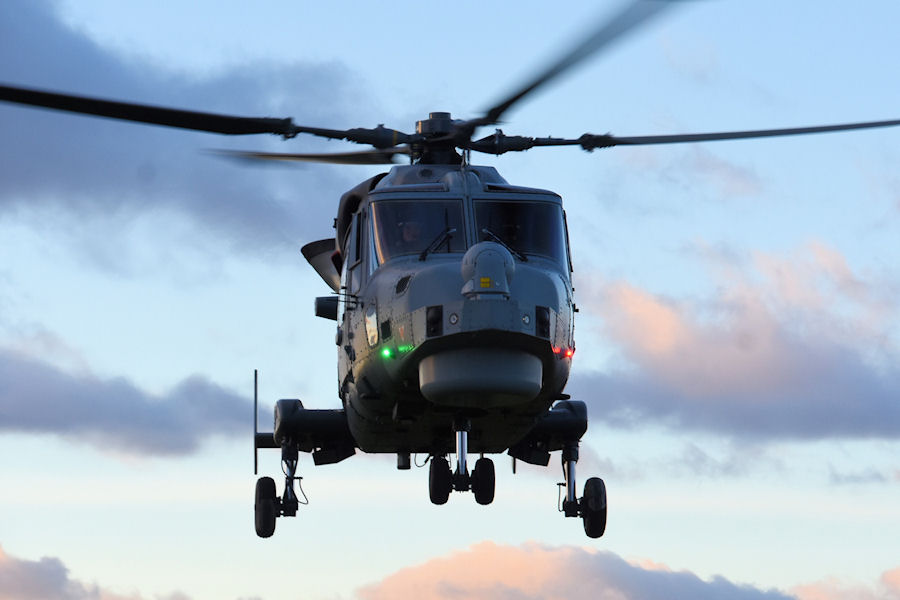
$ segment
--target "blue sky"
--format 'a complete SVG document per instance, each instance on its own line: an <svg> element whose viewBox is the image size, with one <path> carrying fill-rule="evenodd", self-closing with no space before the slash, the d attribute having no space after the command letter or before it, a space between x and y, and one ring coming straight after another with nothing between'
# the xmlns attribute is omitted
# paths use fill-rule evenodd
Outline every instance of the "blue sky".
<svg viewBox="0 0 900 600"><path fill-rule="evenodd" d="M900 181L896 174L898 129L786 139L611 150L537 149L514 156L476 157L518 184L554 189L564 197L572 240L579 319L570 394L587 402L592 416L579 473L606 478L611 504L608 534L596 542L555 512L558 469L522 469L515 477L500 456L496 503L482 508L462 494L440 508L428 503L425 469L397 473L391 458L363 456L326 468L300 463L311 504L267 541L256 539L251 523L253 480L249 441L252 369L261 369L261 398L300 397L308 407L337 406L333 323L313 317L312 298L328 291L298 252L303 243L329 235L338 195L377 170L364 167L247 167L209 156L208 148L336 152L346 147L322 140L233 139L0 106L0 504L0 598L382 598L417 592L420 597L561 597L858 598L900 598L900 266ZM173 8L156 2L71 1L7 2L0 6L0 82L231 114L290 116L298 123L339 128L377 125L408 130L431 110L476 116L603 15L593 3L492 5L463 2L449 10L416 3L362 4L199 2ZM781 127L898 118L900 87L894 74L896 4L687 2L506 114L506 134L576 136L584 132L640 135ZM262 456L262 470L277 473L277 455Z"/></svg>

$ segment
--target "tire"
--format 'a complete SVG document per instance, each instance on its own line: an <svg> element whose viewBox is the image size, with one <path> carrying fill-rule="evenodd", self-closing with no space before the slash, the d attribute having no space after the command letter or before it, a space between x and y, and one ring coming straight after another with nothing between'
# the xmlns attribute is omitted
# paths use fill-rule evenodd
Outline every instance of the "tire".
<svg viewBox="0 0 900 600"><path fill-rule="evenodd" d="M607 517L607 500L605 484L603 480L594 476L585 482L584 495L580 503L584 528L587 537L600 538L605 532Z"/></svg>
<svg viewBox="0 0 900 600"><path fill-rule="evenodd" d="M255 527L257 535L262 538L267 538L272 536L275 530L277 513L276 512L276 492L275 483L273 479L269 477L262 477L257 480L255 492Z"/></svg>
<svg viewBox="0 0 900 600"><path fill-rule="evenodd" d="M452 474L447 459L440 457L433 457L429 469L429 492L431 503L438 505L443 505L448 501L449 495L452 489Z"/></svg>
<svg viewBox="0 0 900 600"><path fill-rule="evenodd" d="M495 493L495 470L493 461L488 458L480 458L476 461L472 476L472 489L477 503L481 505L487 505L492 503Z"/></svg>

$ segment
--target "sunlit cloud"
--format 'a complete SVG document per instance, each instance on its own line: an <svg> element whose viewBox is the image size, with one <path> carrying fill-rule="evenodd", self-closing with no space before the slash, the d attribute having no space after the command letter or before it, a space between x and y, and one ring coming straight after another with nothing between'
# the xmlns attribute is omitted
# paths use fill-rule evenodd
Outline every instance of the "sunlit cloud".
<svg viewBox="0 0 900 600"><path fill-rule="evenodd" d="M897 323L900 316L891 286L878 286L852 270L843 255L817 241L786 257L758 252L747 262L710 254L715 295L706 300L665 298L623 281L594 283L585 310L603 318L602 336L615 343L631 368L574 375L570 387L580 397L596 397L593 408L598 417L619 425L649 422L716 431L750 438L900 437L900 371Z"/></svg>
<svg viewBox="0 0 900 600"><path fill-rule="evenodd" d="M468 549L401 570L357 591L360 600L377 600L399 598L415 598L423 600L447 600L460 598L509 600L518 599L568 600L591 599L609 600L683 598L729 600L777 600L791 597L780 592L734 583L720 576L705 581L689 571L673 571L664 565L646 561L630 563L610 552L597 552L576 547L550 547L533 543L518 547L483 542Z"/></svg>
<svg viewBox="0 0 900 600"><path fill-rule="evenodd" d="M900 567L882 573L876 585L867 585L843 581L836 578L828 578L822 581L795 587L790 591L800 600L900 600Z"/></svg>
<svg viewBox="0 0 900 600"><path fill-rule="evenodd" d="M103 379L87 374L72 375L52 365L13 351L0 349L0 433L49 434L119 454L136 455L177 456L195 452L206 439L216 435L235 436L244 434L252 412L249 401L200 377L187 378L164 396L154 396L141 390L124 378Z"/></svg>

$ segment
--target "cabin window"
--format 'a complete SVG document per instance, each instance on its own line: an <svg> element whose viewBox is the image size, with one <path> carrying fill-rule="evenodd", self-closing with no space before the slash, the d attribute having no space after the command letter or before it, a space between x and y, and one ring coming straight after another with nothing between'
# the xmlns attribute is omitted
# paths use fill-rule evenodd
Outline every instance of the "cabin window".
<svg viewBox="0 0 900 600"><path fill-rule="evenodd" d="M445 237L444 242L430 251L430 255L438 253L465 253L466 247L463 220L463 206L461 200L423 200L382 200L371 204L372 227L375 250L379 265L400 255L419 254Z"/></svg>
<svg viewBox="0 0 900 600"><path fill-rule="evenodd" d="M538 255L552 258L561 265L568 267L568 257L566 249L566 235L562 211L559 205L547 202L498 201L476 200L474 204L476 227L479 241L491 241L496 236L512 249L524 255Z"/></svg>
<svg viewBox="0 0 900 600"><path fill-rule="evenodd" d="M347 246L344 252L345 258L345 272L349 272L348 276L343 282L347 292L354 295L359 293L362 283L363 272L361 252L361 248L363 241L363 227L360 222L362 218L358 212L353 218L350 231L347 240Z"/></svg>

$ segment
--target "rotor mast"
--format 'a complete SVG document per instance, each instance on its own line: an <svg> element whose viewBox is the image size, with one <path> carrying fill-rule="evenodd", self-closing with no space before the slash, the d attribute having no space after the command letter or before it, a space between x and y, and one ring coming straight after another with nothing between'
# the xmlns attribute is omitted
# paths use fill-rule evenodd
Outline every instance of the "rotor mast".
<svg viewBox="0 0 900 600"><path fill-rule="evenodd" d="M430 112L428 118L416 122L416 133L422 138L423 144L412 143L412 158L414 162L422 164L440 164L457 165L462 163L462 156L455 150L458 144L457 135L457 127L451 117L451 112Z"/></svg>

